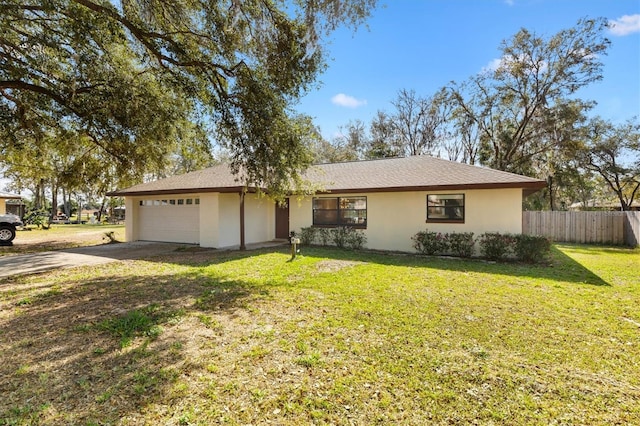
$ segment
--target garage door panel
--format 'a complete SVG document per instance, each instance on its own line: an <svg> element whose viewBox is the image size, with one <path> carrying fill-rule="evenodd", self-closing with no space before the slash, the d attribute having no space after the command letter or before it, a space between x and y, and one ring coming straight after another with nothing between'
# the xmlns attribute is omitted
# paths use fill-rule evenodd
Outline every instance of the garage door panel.
<svg viewBox="0 0 640 426"><path fill-rule="evenodd" d="M199 244L199 205L145 205L139 207L139 240L182 243L195 244Z"/></svg>

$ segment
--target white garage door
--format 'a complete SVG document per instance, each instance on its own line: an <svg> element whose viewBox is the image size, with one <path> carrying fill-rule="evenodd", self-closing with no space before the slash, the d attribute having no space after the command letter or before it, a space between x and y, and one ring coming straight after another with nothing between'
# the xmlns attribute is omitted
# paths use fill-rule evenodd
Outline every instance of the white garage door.
<svg viewBox="0 0 640 426"><path fill-rule="evenodd" d="M199 244L199 197L183 197L179 198L175 196L170 198L152 198L139 200L138 235L138 240L195 244Z"/></svg>

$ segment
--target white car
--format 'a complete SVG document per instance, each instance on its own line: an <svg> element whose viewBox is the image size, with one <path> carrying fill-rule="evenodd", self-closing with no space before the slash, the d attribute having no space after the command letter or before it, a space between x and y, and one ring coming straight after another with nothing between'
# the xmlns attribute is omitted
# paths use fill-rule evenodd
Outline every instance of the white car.
<svg viewBox="0 0 640 426"><path fill-rule="evenodd" d="M0 245L8 245L12 242L16 235L16 227L23 226L22 220L18 216L11 214L0 215Z"/></svg>

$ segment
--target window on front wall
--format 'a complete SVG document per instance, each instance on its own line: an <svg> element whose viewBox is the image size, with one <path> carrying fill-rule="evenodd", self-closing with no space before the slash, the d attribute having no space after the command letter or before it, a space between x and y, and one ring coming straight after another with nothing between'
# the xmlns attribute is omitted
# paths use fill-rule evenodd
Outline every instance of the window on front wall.
<svg viewBox="0 0 640 426"><path fill-rule="evenodd" d="M464 194L439 194L435 195L427 195L427 222L453 222L464 223L465 215L465 199Z"/></svg>
<svg viewBox="0 0 640 426"><path fill-rule="evenodd" d="M367 222L367 197L323 197L313 199L313 226L349 226L359 228L366 228Z"/></svg>

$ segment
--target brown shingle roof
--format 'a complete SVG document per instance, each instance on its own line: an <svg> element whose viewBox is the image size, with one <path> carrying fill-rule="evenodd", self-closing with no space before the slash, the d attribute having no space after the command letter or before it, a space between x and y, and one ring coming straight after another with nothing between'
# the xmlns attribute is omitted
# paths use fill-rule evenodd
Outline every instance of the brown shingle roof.
<svg viewBox="0 0 640 426"><path fill-rule="evenodd" d="M544 181L515 174L486 168L459 163L428 156L414 156L412 157L319 165L317 169L310 169L307 175L311 181L324 183L327 190L336 191L371 191L436 189L471 188L513 187L522 188L540 188L544 186Z"/></svg>
<svg viewBox="0 0 640 426"><path fill-rule="evenodd" d="M130 195L150 195L168 193L187 193L210 192L236 192L241 190L245 185L234 175L226 164L221 164L209 168L184 174L173 176L155 181L136 185L125 189L112 192L108 194L117 196Z"/></svg>
<svg viewBox="0 0 640 426"><path fill-rule="evenodd" d="M411 157L327 164L313 166L305 172L304 178L321 187L324 191L341 192L372 192L395 191L499 188L520 188L536 190L546 186L544 181L516 174L454 162L428 156L416 156ZM167 193L225 192L235 192L240 190L244 185L233 176L227 165L223 164L206 169L131 187L109 195L149 195Z"/></svg>

